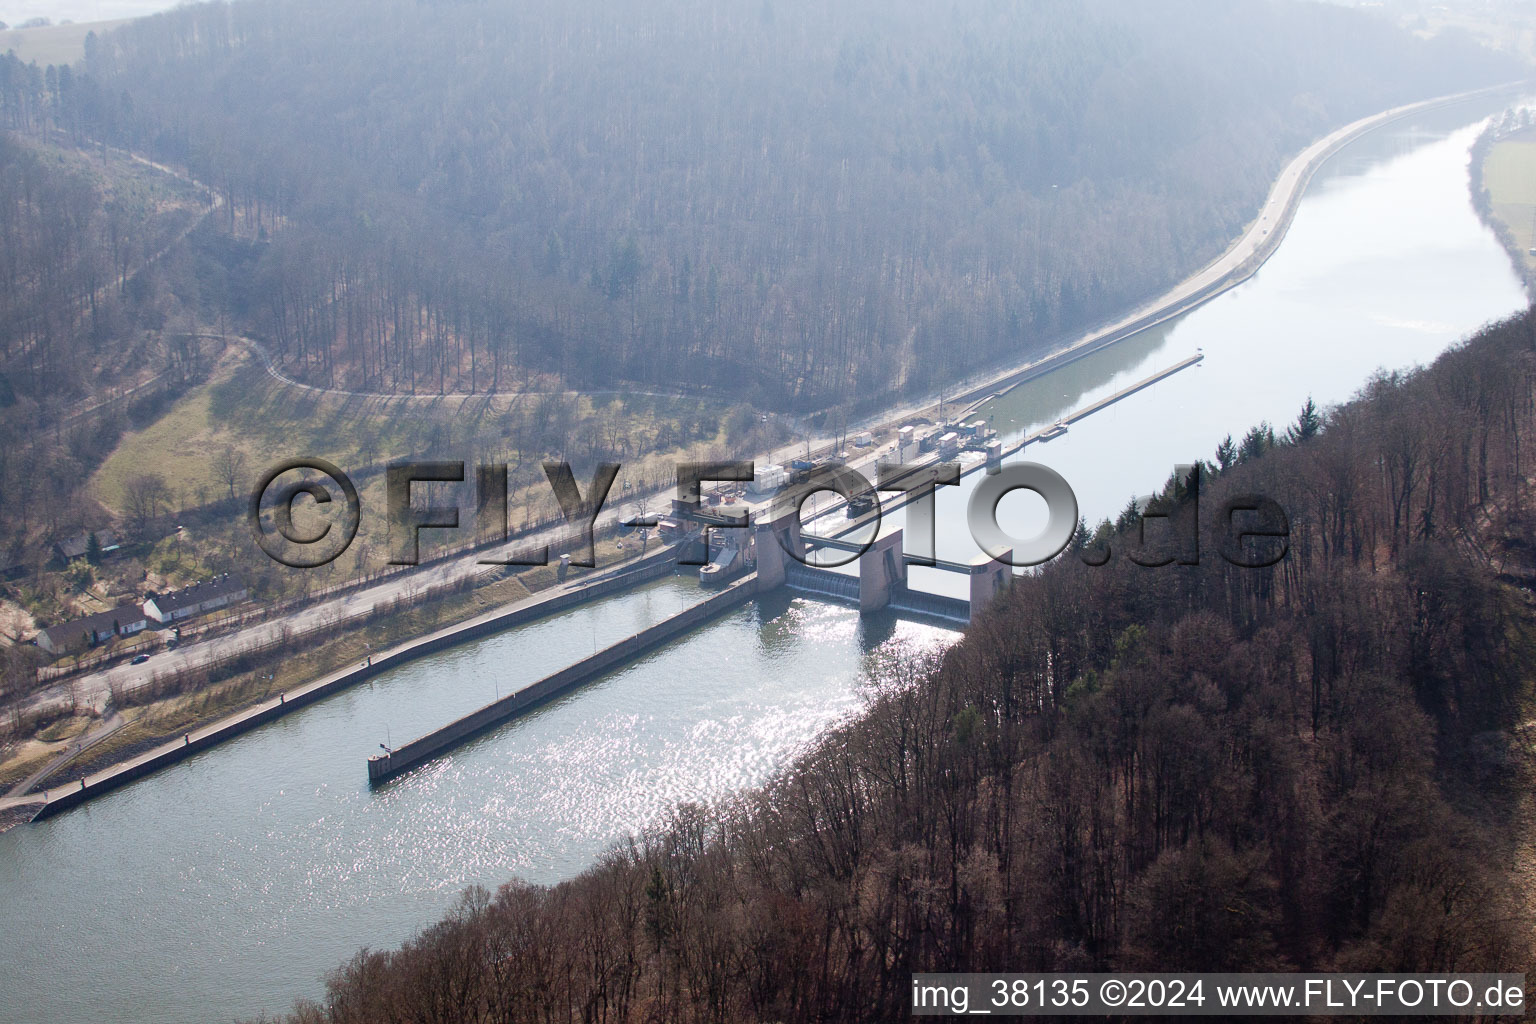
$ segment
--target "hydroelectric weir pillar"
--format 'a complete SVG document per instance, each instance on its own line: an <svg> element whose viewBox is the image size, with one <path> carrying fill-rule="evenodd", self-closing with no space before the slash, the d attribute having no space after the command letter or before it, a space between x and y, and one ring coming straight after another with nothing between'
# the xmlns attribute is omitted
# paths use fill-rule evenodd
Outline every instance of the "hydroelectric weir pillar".
<svg viewBox="0 0 1536 1024"><path fill-rule="evenodd" d="M776 511L776 518L761 520L754 524L753 533L759 593L765 593L783 585L786 581L789 562L793 559L792 551L803 554L805 550L797 508L791 508Z"/></svg>
<svg viewBox="0 0 1536 1024"><path fill-rule="evenodd" d="M1008 590L1013 581L1013 569L1006 561L993 559L990 555L980 554L971 563L969 595L970 613L972 621L994 600ZM1012 558L1012 550L1001 553L1004 560Z"/></svg>
<svg viewBox="0 0 1536 1024"><path fill-rule="evenodd" d="M879 534L859 559L859 594L861 614L880 610L889 606L893 599L907 588L907 568L903 553L903 529L882 524Z"/></svg>

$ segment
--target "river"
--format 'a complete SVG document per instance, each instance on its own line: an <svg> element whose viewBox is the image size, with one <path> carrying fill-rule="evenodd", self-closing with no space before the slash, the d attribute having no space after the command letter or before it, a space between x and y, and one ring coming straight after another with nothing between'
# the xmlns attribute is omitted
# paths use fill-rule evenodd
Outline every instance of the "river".
<svg viewBox="0 0 1536 1024"><path fill-rule="evenodd" d="M1523 308L1528 302L1507 255L1476 216L1469 199L1469 152L1491 103L1478 100L1420 114L1366 135L1339 151L1319 168L1280 247L1253 278L1193 311L1027 384L985 405L977 412L1011 441L1198 353L1203 361L1072 425L1065 436L1028 446L1018 458L1048 465L1066 477L1089 524L1117 515L1130 499L1159 490L1177 465L1214 457L1215 446L1228 432L1235 438L1266 419L1282 433L1310 395L1322 408L1348 400L1378 371L1401 370L1426 363L1482 324ZM978 551L964 522L971 477L962 486L939 490L938 557L968 562ZM1013 536L1032 537L1044 527L1044 502L1018 491L1000 504L999 520ZM963 580L934 570L914 570L913 584L962 597Z"/></svg>
<svg viewBox="0 0 1536 1024"><path fill-rule="evenodd" d="M296 996L320 994L320 975L364 945L391 946L439 915L468 883L495 885L514 876L547 883L575 874L613 841L658 822L679 802L718 800L760 782L861 704L860 677L870 660L953 643L953 631L797 598L759 601L376 792L367 787L364 760L379 745L411 737L679 609L699 596L693 582L677 577L409 665L61 816L0 835L0 1022L209 1021L283 1010ZM1375 370L1422 364L1484 322L1522 308L1526 300L1504 253L1472 211L1467 190L1467 153L1489 102L1427 112L1364 136L1330 159L1315 177L1279 250L1253 279L1195 311L1021 388L983 410L1000 430L1015 436L1201 350L1206 360L1026 451L1065 475L1090 521L1117 512L1129 498L1158 488L1176 463L1209 456L1219 438L1265 419L1283 426L1309 395L1324 405L1349 398ZM967 486L942 493L939 555L966 561L976 552L962 521ZM1028 497L1005 499L1003 522L1022 537L1038 528ZM929 571L917 584L951 590L942 574Z"/></svg>

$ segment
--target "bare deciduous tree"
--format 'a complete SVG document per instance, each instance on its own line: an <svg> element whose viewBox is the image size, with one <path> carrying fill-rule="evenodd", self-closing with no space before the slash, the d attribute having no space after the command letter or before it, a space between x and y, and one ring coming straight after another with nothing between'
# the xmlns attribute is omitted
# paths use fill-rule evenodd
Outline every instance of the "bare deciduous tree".
<svg viewBox="0 0 1536 1024"><path fill-rule="evenodd" d="M155 472L131 476L125 484L124 493L125 509L132 520L136 529L142 533L152 521L160 515L162 508L170 499L170 490L164 478Z"/></svg>
<svg viewBox="0 0 1536 1024"><path fill-rule="evenodd" d="M227 445L213 458L213 468L216 479L226 485L229 499L233 501L236 495L236 490L244 474L246 458L243 452L231 445Z"/></svg>

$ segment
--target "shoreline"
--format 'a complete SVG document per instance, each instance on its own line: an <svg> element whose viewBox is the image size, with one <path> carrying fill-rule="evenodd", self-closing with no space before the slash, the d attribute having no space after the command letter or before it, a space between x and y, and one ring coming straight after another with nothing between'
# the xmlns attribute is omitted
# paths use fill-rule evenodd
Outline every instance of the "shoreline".
<svg viewBox="0 0 1536 1024"><path fill-rule="evenodd" d="M613 595L672 572L675 552L666 546L654 553L610 569L532 594L528 597L438 629L375 654L365 664L334 670L298 687L190 730L181 741L170 740L83 777L78 787L74 783L20 796L0 798L0 833L16 825L51 817L268 723L400 665L459 644L532 622L594 600Z"/></svg>
<svg viewBox="0 0 1536 1024"><path fill-rule="evenodd" d="M1514 237L1511 226L1496 214L1493 207L1493 197L1486 184L1486 166L1493 149L1503 141L1517 139L1522 135L1529 135L1531 141L1536 141L1536 127L1527 128L1505 138L1498 137L1496 125L1489 125L1472 146L1469 172L1473 206L1480 220L1494 235L1506 252L1517 272L1529 300L1536 301L1536 274L1526 251Z"/></svg>
<svg viewBox="0 0 1536 1024"><path fill-rule="evenodd" d="M970 406L1014 385L1041 376L1193 308L1250 277L1279 245L1306 183L1321 162L1358 136L1406 115L1481 95L1513 90L1525 85L1524 81L1458 93L1392 108L1348 124L1309 145L1288 163L1246 231L1221 256L1158 297L1123 316L1037 358L965 379L941 395L931 395L880 411L849 430L876 429L888 433L899 423L934 416L939 406ZM413 570L362 583L341 596L321 600L296 613L313 623L327 616L350 618L362 608L391 600L412 587L450 585L478 572L483 551L462 549ZM294 640L306 632L292 614L263 620L212 641L219 648L184 647L176 659L177 667L196 668L223 650L266 644L274 629L292 627ZM108 692L111 682L132 689L147 681L145 672L118 665L71 677L90 701ZM805 437L762 454L767 463L789 461L807 449L812 457L836 451L836 437ZM626 499L647 498L655 507L666 507L672 495L671 487ZM599 515L598 529L609 528L621 518L620 510L610 506ZM50 692L38 691L33 702L61 697L64 687L55 681ZM535 543L549 531L541 528L516 540Z"/></svg>
<svg viewBox="0 0 1536 1024"><path fill-rule="evenodd" d="M1348 124L1309 145L1286 165L1254 219L1225 253L1151 302L1043 357L975 382L965 382L960 397L943 401L946 406L969 400L967 411L1027 381L1035 379L1193 309L1252 277L1278 248L1315 173L1327 159L1363 135L1414 114L1480 96L1518 89L1527 83L1508 83L1395 107ZM368 677L389 666L489 632L518 625L523 619L551 613L569 605L548 606L567 594L604 581L594 580L583 586L574 584L548 591L405 642L374 658L375 665L330 672L291 692L292 699L267 700L189 732L185 744L167 743L86 776L83 788L64 787L0 800L0 832L7 828L6 819L31 809L38 818L48 817L217 744ZM933 410L938 403L926 400L914 408L887 410L868 425L888 426ZM573 604L609 593L605 590L568 602Z"/></svg>
<svg viewBox="0 0 1536 1024"><path fill-rule="evenodd" d="M1275 252L1286 235L1305 191L1321 165L1343 148L1367 134L1409 116L1483 96L1515 92L1531 84L1520 80L1398 106L1357 120L1312 143L1288 163L1277 178L1257 216L1223 254L1192 275L1120 319L1091 330L1077 340L1027 364L1002 371L977 383L975 378L962 383L960 395L946 399L944 404L968 403L960 418L984 402L1022 384L1194 309L1251 278ZM920 409L924 412L938 405L933 401ZM891 422L886 418L871 423Z"/></svg>

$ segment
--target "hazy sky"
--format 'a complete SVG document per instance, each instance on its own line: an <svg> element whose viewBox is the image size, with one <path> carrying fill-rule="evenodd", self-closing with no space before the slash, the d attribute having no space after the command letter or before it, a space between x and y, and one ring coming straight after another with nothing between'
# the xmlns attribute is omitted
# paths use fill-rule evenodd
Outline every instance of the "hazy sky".
<svg viewBox="0 0 1536 1024"><path fill-rule="evenodd" d="M14 26L33 17L47 17L56 22L67 19L77 22L96 21L141 16L172 8L179 0L0 0L0 20Z"/></svg>

